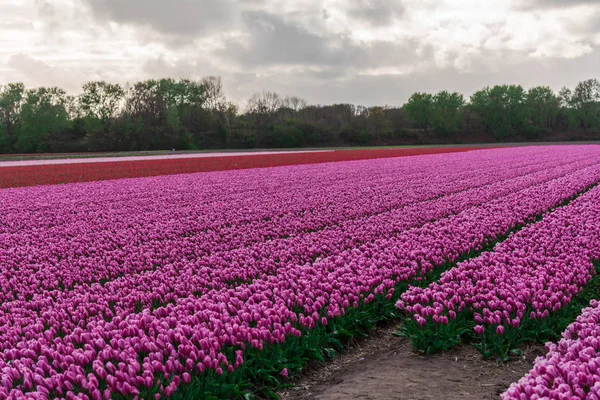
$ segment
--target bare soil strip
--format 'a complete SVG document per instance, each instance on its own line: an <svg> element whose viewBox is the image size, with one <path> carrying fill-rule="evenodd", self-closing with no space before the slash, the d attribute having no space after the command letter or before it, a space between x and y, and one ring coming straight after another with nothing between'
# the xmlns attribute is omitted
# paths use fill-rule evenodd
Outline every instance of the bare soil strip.
<svg viewBox="0 0 600 400"><path fill-rule="evenodd" d="M142 156L103 157L83 158L70 158L48 159L25 160L5 161L0 158L0 167L19 167L26 166L49 165L77 164L86 163L118 162L131 161L141 161L164 160L201 158L220 157L253 156L259 156L281 154L292 154L315 153L331 152L334 150L308 150L304 151L274 151L252 152L225 152L203 153L181 154L150 155Z"/></svg>
<svg viewBox="0 0 600 400"><path fill-rule="evenodd" d="M532 344L522 348L523 356L502 365L493 360L485 361L477 351L468 344L463 345L443 353L426 356L413 352L409 341L393 336L396 329L395 325L375 330L365 339L351 344L346 352L336 357L330 362L320 365L314 364L308 368L304 375L296 377L292 382L293 386L279 393L282 400L315 399L323 400L360 399L399 399L404 400L437 399L463 399L467 400L498 399L499 395L513 382L519 379L530 370L536 357L546 353L542 344Z"/></svg>

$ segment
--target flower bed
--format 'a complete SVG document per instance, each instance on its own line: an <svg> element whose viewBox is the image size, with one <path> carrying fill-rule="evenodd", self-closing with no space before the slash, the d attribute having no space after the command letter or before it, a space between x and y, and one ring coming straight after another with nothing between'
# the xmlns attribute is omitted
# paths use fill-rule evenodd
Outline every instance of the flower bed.
<svg viewBox="0 0 600 400"><path fill-rule="evenodd" d="M543 220L522 230L494 248L494 252L487 252L477 258L463 262L426 288L412 288L403 295L397 306L413 317L403 326L404 334L411 338L416 347L426 352L445 349L460 341L460 336L471 331L477 335L473 340L479 343L478 347L486 357L496 354L503 358L522 341L537 339L544 340L560 333L579 309L570 307L573 301L589 300L584 290L596 275L594 263L600 259L600 187L596 187L569 204L545 216Z"/></svg>
<svg viewBox="0 0 600 400"><path fill-rule="evenodd" d="M514 384L501 396L503 400L516 399L567 399L571 398L588 399L600 399L600 302L592 300L589 307L583 310L582 314L565 331L562 338L557 344L547 343L548 354L544 357L538 357L532 370L524 377Z"/></svg>
<svg viewBox="0 0 600 400"><path fill-rule="evenodd" d="M425 283L432 275L479 251L600 180L600 153L595 146L508 149L401 159L378 160L243 171L4 190L0 196L5 211L0 218L2 301L0 308L0 397L30 395L91 398L175 396L237 396L249 385L263 389L301 367L304 362L340 347L340 341L393 313L393 303L409 283Z"/></svg>
<svg viewBox="0 0 600 400"><path fill-rule="evenodd" d="M303 164L396 157L463 152L477 149L475 148L422 148L416 149L346 150L329 152L274 154L262 155L258 153L254 155L155 160L149 161L119 161L107 163L94 162L92 158L86 163L55 165L46 165L11 167L0 167L0 188L58 184L74 182L82 182L167 175L200 172L219 171Z"/></svg>

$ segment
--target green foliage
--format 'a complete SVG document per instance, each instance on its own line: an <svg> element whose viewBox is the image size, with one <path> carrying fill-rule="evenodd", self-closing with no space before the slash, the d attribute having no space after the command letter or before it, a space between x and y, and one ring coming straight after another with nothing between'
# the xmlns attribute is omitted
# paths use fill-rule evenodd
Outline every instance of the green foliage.
<svg viewBox="0 0 600 400"><path fill-rule="evenodd" d="M392 299L386 299L384 295L377 295L372 302L366 304L361 301L357 307L348 309L343 316L329 321L327 325L318 324L311 330L300 328L299 324L294 324L302 333L301 337L287 336L284 344L268 345L261 350L248 346L243 352L244 363L230 374L226 371L220 376L211 371L195 375L189 385L184 385L174 394L173 399L247 399L256 397L278 399L274 390L287 387L287 379L281 376L281 372L285 367L291 375L300 371L310 361L324 362L344 350L346 345L351 339L363 337L378 324L398 319L399 315L394 304L401 292L407 288L406 284L401 284ZM220 349L230 360L235 360L235 347ZM151 397L152 391L145 397Z"/></svg>
<svg viewBox="0 0 600 400"><path fill-rule="evenodd" d="M456 92L451 93L446 91L442 91L435 95L433 99L433 110L432 125L438 134L444 137L451 136L461 129L463 122L462 110L465 105L465 101L463 96Z"/></svg>
<svg viewBox="0 0 600 400"><path fill-rule="evenodd" d="M21 108L24 100L25 88L22 83L12 83L5 86L0 86L0 151L5 152L12 152L21 120Z"/></svg>
<svg viewBox="0 0 600 400"><path fill-rule="evenodd" d="M594 79L583 81L572 90L563 88L556 96L549 87L534 87L526 91L519 85L507 85L488 87L473 94L468 104L460 93L443 91L434 95L427 93L414 93L402 107L381 106L367 107L349 104L309 105L303 99L266 92L251 94L244 112L240 114L237 107L226 99L221 78L210 76L197 81L185 79L151 79L124 86L103 81L92 81L83 85L81 95L74 97L57 88L26 90L22 82L0 86L0 152L125 151L171 149L191 150L227 148L394 145L489 142L513 139L544 140L552 133L554 139L600 139L600 83Z"/></svg>
<svg viewBox="0 0 600 400"><path fill-rule="evenodd" d="M357 146L365 145L369 144L369 137L366 131L362 131L358 129L351 127L345 127L340 134L340 138L346 143L350 145Z"/></svg>
<svg viewBox="0 0 600 400"><path fill-rule="evenodd" d="M600 81L593 79L589 79L578 84L568 100L568 104L572 110L573 118L580 128L587 129L596 129L600 127Z"/></svg>
<svg viewBox="0 0 600 400"><path fill-rule="evenodd" d="M409 118L414 121L419 128L427 130L431 124L434 106L434 100L432 95L427 93L418 93L413 93L403 108L404 108Z"/></svg>
<svg viewBox="0 0 600 400"><path fill-rule="evenodd" d="M7 133L6 128L4 125L0 124L0 153L8 153L12 152L12 144L9 136Z"/></svg>
<svg viewBox="0 0 600 400"><path fill-rule="evenodd" d="M286 119L283 123L270 125L267 129L266 136L266 140L265 144L269 147L278 148L289 148L309 146L314 146L319 144L319 140L328 134L320 130L317 126L299 121L294 119Z"/></svg>
<svg viewBox="0 0 600 400"><path fill-rule="evenodd" d="M560 100L549 87L534 87L527 92L526 101L526 108L530 124L529 126L535 128L529 131L531 136L531 132L535 132L535 136L544 129L549 129L554 126L559 110Z"/></svg>
<svg viewBox="0 0 600 400"><path fill-rule="evenodd" d="M600 263L595 263L596 274L580 294L574 297L568 305L551 314L545 319L533 319L529 318L532 308L526 310L518 328L514 328L510 326L505 326L504 335L496 335L494 326L487 326L482 335L478 337L473 335L471 337L475 348L486 358L497 357L502 361L507 361L517 348L522 344L528 342L537 342L542 344L551 341L555 341L559 339L562 333L580 314L582 309L588 306L591 299L597 299L600 287Z"/></svg>
<svg viewBox="0 0 600 400"><path fill-rule="evenodd" d="M18 130L18 137L15 147L17 151L25 153L32 152L45 152L49 147L46 140L50 135L54 135L63 131L70 126L70 121L65 107L66 101L66 94L62 89L56 88L43 88L28 90L25 94L25 99L20 112L21 125Z"/></svg>
<svg viewBox="0 0 600 400"><path fill-rule="evenodd" d="M475 111L480 117L485 128L493 133L496 139L503 140L522 132L527 120L527 111L525 107L526 97L526 93L520 85L498 85L491 88L487 87L477 92L472 95L470 101Z"/></svg>
<svg viewBox="0 0 600 400"><path fill-rule="evenodd" d="M399 335L409 339L416 350L428 354L447 350L464 341L469 341L486 358L496 357L501 361L507 361L510 357L518 352L517 347L525 342L538 341L542 343L557 339L570 323L580 314L580 310L588 305L590 300L598 297L600 290L600 263L594 263L596 274L580 294L572 299L568 305L553 313L544 319L529 319L531 308L527 309L518 328L504 325L505 330L503 335L496 334L496 325L487 325L482 335L475 335L474 330L475 325L473 309L467 308L457 315L455 319L449 318L449 323L445 325L432 323L431 317L426 317L427 323L423 328L411 316L402 315L403 323L399 330ZM504 241L510 234L519 230L524 226L520 225L512 228L510 232L492 242L488 243L478 252L462 257L460 261L475 257L483 252L492 250L496 243ZM447 264L425 278L423 286L438 279L442 271L449 269L452 266ZM552 210L567 205L576 198L598 185L594 184L584 190L556 205ZM535 221L540 221L543 217L543 213L536 217Z"/></svg>

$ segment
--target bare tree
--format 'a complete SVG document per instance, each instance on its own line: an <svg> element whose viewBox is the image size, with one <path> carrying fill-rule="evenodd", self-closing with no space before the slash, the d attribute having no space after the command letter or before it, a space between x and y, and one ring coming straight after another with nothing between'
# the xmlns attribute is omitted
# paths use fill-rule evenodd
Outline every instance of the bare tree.
<svg viewBox="0 0 600 400"><path fill-rule="evenodd" d="M261 114L272 115L276 113L280 108L284 106L283 100L277 93L268 91L264 91L262 92L254 93L248 101L247 110L248 114Z"/></svg>
<svg viewBox="0 0 600 400"><path fill-rule="evenodd" d="M125 94L124 89L118 84L113 84L102 81L92 81L83 85L83 92L79 97L79 107L84 116L91 116L103 120L107 120L115 117L122 105Z"/></svg>
<svg viewBox="0 0 600 400"><path fill-rule="evenodd" d="M221 111L227 107L226 102L226 97L224 93L221 77L209 76L202 79L201 83L205 89L206 100L206 104L209 109L213 111Z"/></svg>
<svg viewBox="0 0 600 400"><path fill-rule="evenodd" d="M295 112L301 111L303 109L307 106L307 102L303 99L295 96L288 96L283 99L282 103L283 107L287 108Z"/></svg>

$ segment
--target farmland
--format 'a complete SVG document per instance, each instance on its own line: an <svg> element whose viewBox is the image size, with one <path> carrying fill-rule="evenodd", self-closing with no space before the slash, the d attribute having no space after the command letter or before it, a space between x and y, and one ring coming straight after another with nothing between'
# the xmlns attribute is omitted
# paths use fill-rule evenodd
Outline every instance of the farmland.
<svg viewBox="0 0 600 400"><path fill-rule="evenodd" d="M483 357L510 363L523 343L561 339L501 396L508 400L553 395L598 396L598 302L600 245L600 148L596 144L488 149L402 149L322 152L38 165L0 166L0 392L0 398L237 398L272 395L312 361L330 359L348 343L383 322L400 323L399 332L416 352L430 354L469 344Z"/></svg>
<svg viewBox="0 0 600 400"><path fill-rule="evenodd" d="M112 157L91 160L81 159L0 161L0 188L16 187L105 180L190 173L291 165L393 157L468 151L474 148L446 147L438 148L409 148L331 151L319 151L275 152L233 153L212 155L208 152L203 156L196 154L166 157L156 156L126 157Z"/></svg>

